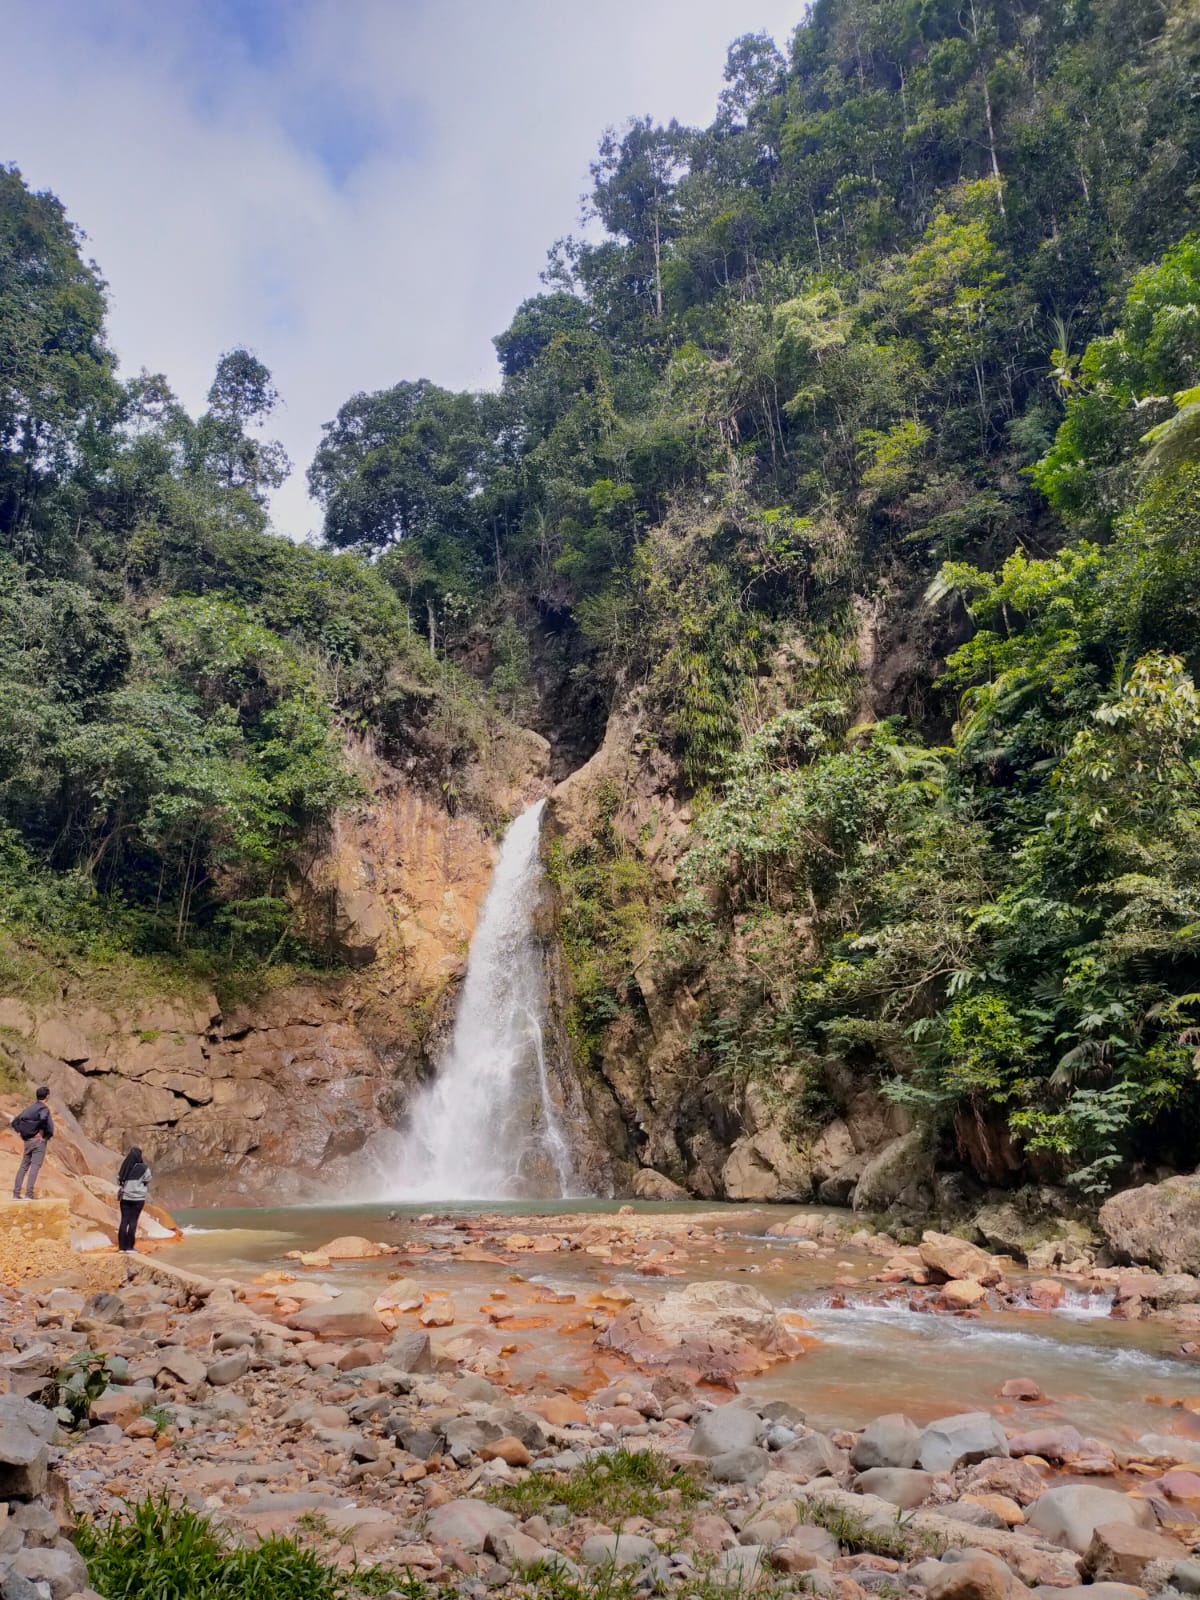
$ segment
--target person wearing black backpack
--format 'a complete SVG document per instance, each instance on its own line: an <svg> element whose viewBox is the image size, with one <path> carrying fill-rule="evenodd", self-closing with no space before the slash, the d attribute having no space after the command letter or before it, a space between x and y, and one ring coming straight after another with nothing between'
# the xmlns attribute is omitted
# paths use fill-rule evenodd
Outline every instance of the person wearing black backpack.
<svg viewBox="0 0 1200 1600"><path fill-rule="evenodd" d="M54 1136L54 1123L48 1104L50 1089L42 1085L36 1091L35 1101L19 1113L11 1122L11 1127L23 1140L23 1152L14 1183L13 1199L20 1200L23 1181L27 1178L25 1199L35 1199L35 1188L45 1155L47 1142Z"/></svg>

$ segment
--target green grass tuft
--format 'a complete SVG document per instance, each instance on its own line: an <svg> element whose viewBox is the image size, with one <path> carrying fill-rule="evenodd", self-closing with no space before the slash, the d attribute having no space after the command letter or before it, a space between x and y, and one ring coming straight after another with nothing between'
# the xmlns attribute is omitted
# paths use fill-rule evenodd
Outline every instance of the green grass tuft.
<svg viewBox="0 0 1200 1600"><path fill-rule="evenodd" d="M523 1518L542 1513L552 1505L564 1505L573 1516L588 1516L618 1528L624 1520L635 1517L666 1521L701 1499L701 1487L691 1473L674 1467L655 1454L621 1449L610 1455L595 1457L568 1475L535 1474L515 1484L494 1486L488 1493L489 1500Z"/></svg>

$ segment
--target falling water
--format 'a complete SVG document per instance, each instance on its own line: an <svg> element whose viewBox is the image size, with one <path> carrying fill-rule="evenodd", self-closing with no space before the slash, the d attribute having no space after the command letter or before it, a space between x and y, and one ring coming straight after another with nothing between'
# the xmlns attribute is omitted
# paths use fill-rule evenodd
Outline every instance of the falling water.
<svg viewBox="0 0 1200 1600"><path fill-rule="evenodd" d="M507 830L471 948L451 1039L434 1080L418 1092L391 1160L390 1198L402 1200L449 1200L555 1197L569 1194L573 1177L570 1147L550 1093L545 1036L546 999L543 954L533 923L541 882L539 838L543 801L520 815Z"/></svg>

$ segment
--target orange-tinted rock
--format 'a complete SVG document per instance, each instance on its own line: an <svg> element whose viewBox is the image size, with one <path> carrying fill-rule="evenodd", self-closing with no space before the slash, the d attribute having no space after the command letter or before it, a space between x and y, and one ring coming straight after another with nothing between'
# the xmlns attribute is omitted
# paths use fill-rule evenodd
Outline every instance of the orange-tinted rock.
<svg viewBox="0 0 1200 1600"><path fill-rule="evenodd" d="M1096 1527L1083 1560L1084 1571L1096 1582L1117 1582L1140 1586L1146 1566L1157 1560L1178 1561L1188 1554L1181 1543L1158 1530L1143 1528L1121 1522L1111 1522Z"/></svg>
<svg viewBox="0 0 1200 1600"><path fill-rule="evenodd" d="M987 1303L987 1291L980 1282L970 1279L950 1280L942 1286L939 1292L937 1302L940 1307L949 1310L971 1310Z"/></svg>
<svg viewBox="0 0 1200 1600"><path fill-rule="evenodd" d="M1039 1403L1045 1399L1045 1395L1036 1382L1027 1378L1016 1378L1005 1381L1001 1389L1002 1397L1029 1403Z"/></svg>
<svg viewBox="0 0 1200 1600"><path fill-rule="evenodd" d="M516 1468L527 1468L532 1464L533 1458L528 1448L518 1439L512 1436L506 1436L481 1446L479 1451L480 1457L485 1461L497 1459L504 1461L506 1465Z"/></svg>
<svg viewBox="0 0 1200 1600"><path fill-rule="evenodd" d="M588 1418L586 1410L582 1404L564 1395L553 1395L528 1402L528 1409L534 1411L553 1427L583 1426L587 1424Z"/></svg>

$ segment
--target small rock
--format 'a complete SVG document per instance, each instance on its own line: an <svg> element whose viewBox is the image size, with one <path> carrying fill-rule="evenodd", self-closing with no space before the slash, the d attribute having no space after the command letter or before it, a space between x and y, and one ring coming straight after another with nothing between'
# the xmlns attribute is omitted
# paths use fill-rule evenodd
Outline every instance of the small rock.
<svg viewBox="0 0 1200 1600"><path fill-rule="evenodd" d="M432 1510L427 1517L426 1531L429 1538L437 1545L456 1544L471 1553L482 1553L489 1535L502 1529L514 1527L516 1520L511 1514L480 1500L460 1499L450 1501Z"/></svg>
<svg viewBox="0 0 1200 1600"><path fill-rule="evenodd" d="M522 1441L512 1436L508 1435L481 1446L478 1453L484 1461L500 1460L510 1467L529 1467L533 1460L532 1454Z"/></svg>
<svg viewBox="0 0 1200 1600"><path fill-rule="evenodd" d="M244 1376L250 1369L250 1355L247 1350L241 1349L223 1356L209 1366L207 1370L207 1381L214 1386L223 1386L231 1383Z"/></svg>
<svg viewBox="0 0 1200 1600"><path fill-rule="evenodd" d="M1035 1404L1045 1400L1045 1394L1034 1380L1027 1378L1016 1378L1005 1381L1000 1392L1003 1398L1014 1399L1027 1403Z"/></svg>
<svg viewBox="0 0 1200 1600"><path fill-rule="evenodd" d="M581 1551L581 1559L587 1567L613 1567L618 1569L639 1566L658 1557L659 1549L655 1542L640 1536L626 1533L595 1534L584 1541Z"/></svg>

